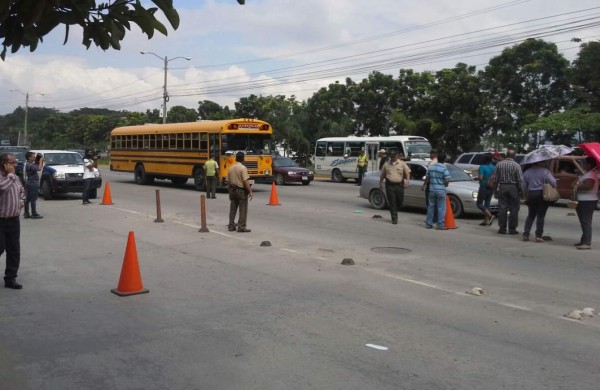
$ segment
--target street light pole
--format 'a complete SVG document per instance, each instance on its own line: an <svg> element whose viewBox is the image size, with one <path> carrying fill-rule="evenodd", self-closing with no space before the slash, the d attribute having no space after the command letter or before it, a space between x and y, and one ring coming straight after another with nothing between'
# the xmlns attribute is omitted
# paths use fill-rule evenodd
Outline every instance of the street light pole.
<svg viewBox="0 0 600 390"><path fill-rule="evenodd" d="M23 142L26 146L27 142L27 134L28 116L28 112L29 96L30 96L29 92L25 93L19 90L15 89L11 89L10 91L12 92L16 92L20 93L26 97L25 102L24 123L24 142ZM44 96L44 94L42 93L34 93L31 95L39 95ZM19 144L19 142L16 143Z"/></svg>
<svg viewBox="0 0 600 390"><path fill-rule="evenodd" d="M140 51L141 54L151 54L163 61L164 65L164 73L163 96L163 101L162 110L163 124L167 123L166 122L167 116L167 109L166 105L169 99L167 88L167 81L168 63L173 60L181 58L189 61L192 58L188 57L182 57L180 56L169 59L166 55L164 58L160 56L155 53L147 51Z"/></svg>

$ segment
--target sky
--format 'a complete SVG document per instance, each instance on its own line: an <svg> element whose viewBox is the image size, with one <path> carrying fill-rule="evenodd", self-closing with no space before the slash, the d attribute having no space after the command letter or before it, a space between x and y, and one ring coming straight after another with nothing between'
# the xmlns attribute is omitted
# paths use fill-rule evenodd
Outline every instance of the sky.
<svg viewBox="0 0 600 390"><path fill-rule="evenodd" d="M46 36L33 53L23 47L16 53L8 53L4 62L0 61L0 116L25 106L25 94L29 94L28 106L53 108L65 112L86 107L144 112L149 109L161 109L164 80L164 57L168 59L167 74L168 108L178 105L197 110L199 101L209 100L233 108L236 101L251 94L295 96L299 100L306 100L321 88L337 81L343 84L348 77L357 83L375 70L396 77L402 68L433 72L463 62L483 70L491 57L529 37L537 37L557 44L560 52L571 62L576 58L580 43L571 42L574 37L586 42L600 39L600 3L596 0L561 1L553 0L432 0L425 1L371 0L249 0L242 6L235 0L172 0L181 20L178 30L168 27L168 37L158 33L150 40L134 24L121 43L121 50L102 50L92 45L86 50L79 27L72 27L65 45L65 26L60 26ZM155 53L142 55L141 50Z"/></svg>

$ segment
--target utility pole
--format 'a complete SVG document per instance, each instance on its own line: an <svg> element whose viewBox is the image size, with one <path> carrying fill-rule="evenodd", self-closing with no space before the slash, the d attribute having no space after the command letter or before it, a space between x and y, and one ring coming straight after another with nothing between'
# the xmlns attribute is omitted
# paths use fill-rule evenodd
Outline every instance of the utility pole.
<svg viewBox="0 0 600 390"><path fill-rule="evenodd" d="M173 60L181 58L189 61L192 58L188 57L184 57L180 56L169 59L166 55L164 58L160 56L155 53L147 51L140 51L141 54L151 54L163 61L164 65L164 74L163 95L162 116L164 125L166 123L167 115L167 107L166 105L169 100L169 97L167 89L167 81L168 63Z"/></svg>
<svg viewBox="0 0 600 390"><path fill-rule="evenodd" d="M24 123L24 137L23 144L27 146L27 132L28 118L28 114L29 96L30 96L29 92L26 93L16 89L12 89L9 91L13 92L17 92L25 96L25 102ZM44 96L44 94L42 93L33 93L32 96L35 95L39 95ZM19 142L16 143L19 144Z"/></svg>

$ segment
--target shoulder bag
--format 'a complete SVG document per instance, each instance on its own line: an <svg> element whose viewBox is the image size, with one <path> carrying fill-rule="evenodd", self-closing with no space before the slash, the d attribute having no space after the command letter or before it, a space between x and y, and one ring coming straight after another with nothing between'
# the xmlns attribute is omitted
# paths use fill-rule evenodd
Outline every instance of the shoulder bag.
<svg viewBox="0 0 600 390"><path fill-rule="evenodd" d="M559 200L560 199L560 195L557 189L550 184L545 177L545 181L543 187L543 197L544 201L549 202L555 202Z"/></svg>

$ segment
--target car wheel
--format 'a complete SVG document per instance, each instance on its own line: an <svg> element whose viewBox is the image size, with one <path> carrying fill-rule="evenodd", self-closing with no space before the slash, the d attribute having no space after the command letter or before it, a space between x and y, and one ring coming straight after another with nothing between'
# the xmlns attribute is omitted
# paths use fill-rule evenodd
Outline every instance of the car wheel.
<svg viewBox="0 0 600 390"><path fill-rule="evenodd" d="M89 198L92 199L96 199L97 197L97 189L94 189L90 190L89 194Z"/></svg>
<svg viewBox="0 0 600 390"><path fill-rule="evenodd" d="M385 195L382 190L378 189L375 189L370 192L369 197L369 201L372 207L379 210L385 208L386 204L386 200Z"/></svg>
<svg viewBox="0 0 600 390"><path fill-rule="evenodd" d="M464 209L462 204L459 198L455 195L448 195L448 196L453 214L454 218L461 218L464 213Z"/></svg>
<svg viewBox="0 0 600 390"><path fill-rule="evenodd" d="M204 177L203 169L199 168L197 168L194 173L194 185L197 191L203 191L206 189Z"/></svg>
<svg viewBox="0 0 600 390"><path fill-rule="evenodd" d="M302 181L302 184L305 185L309 185L310 183L310 181Z"/></svg>
<svg viewBox="0 0 600 390"><path fill-rule="evenodd" d="M344 181L343 175L339 169L334 169L332 172L332 180L337 183L340 183Z"/></svg>
<svg viewBox="0 0 600 390"><path fill-rule="evenodd" d="M283 185L284 183L284 179L282 174L281 173L277 173L275 176L274 180L277 186L278 185Z"/></svg>
<svg viewBox="0 0 600 390"><path fill-rule="evenodd" d="M51 189L48 180L44 180L41 187L43 199L46 200L50 200L53 198Z"/></svg>

